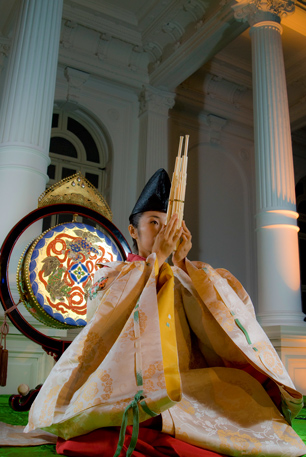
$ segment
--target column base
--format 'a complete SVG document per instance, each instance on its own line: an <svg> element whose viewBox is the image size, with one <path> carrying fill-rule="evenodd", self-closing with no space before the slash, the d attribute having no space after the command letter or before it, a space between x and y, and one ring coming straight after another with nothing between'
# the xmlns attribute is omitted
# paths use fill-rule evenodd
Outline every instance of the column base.
<svg viewBox="0 0 306 457"><path fill-rule="evenodd" d="M297 390L305 396L306 394L306 322L305 325L296 326L288 325L283 325L263 326L263 328L281 359L293 382Z"/></svg>
<svg viewBox="0 0 306 457"><path fill-rule="evenodd" d="M306 327L306 323L304 320L306 317L304 313L300 312L295 312L295 313L287 311L275 311L272 313L255 313L258 321L262 327L275 326L297 326Z"/></svg>

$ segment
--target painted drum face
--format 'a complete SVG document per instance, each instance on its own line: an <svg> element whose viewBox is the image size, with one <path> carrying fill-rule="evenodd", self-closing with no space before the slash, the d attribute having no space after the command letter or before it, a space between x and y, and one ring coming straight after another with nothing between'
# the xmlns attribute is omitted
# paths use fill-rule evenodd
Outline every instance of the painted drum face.
<svg viewBox="0 0 306 457"><path fill-rule="evenodd" d="M114 243L105 233L91 226L75 222L58 225L51 228L35 239L25 251L20 259L17 272L17 281L19 293L27 309L33 316L46 325L58 328L71 328L86 326L86 304L87 296L93 282L93 277L100 264L111 261L123 260L122 256Z"/></svg>

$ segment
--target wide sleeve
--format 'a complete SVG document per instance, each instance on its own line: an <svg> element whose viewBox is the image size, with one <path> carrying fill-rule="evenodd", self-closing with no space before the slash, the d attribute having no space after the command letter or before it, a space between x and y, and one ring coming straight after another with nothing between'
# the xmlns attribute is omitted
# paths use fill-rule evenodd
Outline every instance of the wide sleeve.
<svg viewBox="0 0 306 457"><path fill-rule="evenodd" d="M159 269L155 254L151 254L145 261L117 264L107 273L115 275L103 285L103 275L97 274L96 309L91 319L63 354L54 367L35 400L29 414L29 422L25 432L38 428L43 428L65 439L84 434L101 427L118 426L126 419L128 424L137 423L159 414L180 400L181 396L181 385L178 364L174 310L174 280L171 268L166 263Z"/></svg>
<svg viewBox="0 0 306 457"><path fill-rule="evenodd" d="M283 401L283 413L290 423L290 417L295 417L301 409L303 397L295 388L291 379L277 353L266 334L256 319L250 299L238 280L225 270L215 270L210 265L200 262L192 262L185 260L188 273L180 272L181 280L193 298L189 300L185 310L190 325L200 342L201 348L210 366L218 365L236 368L245 367L250 364L259 372L270 378L278 385Z"/></svg>

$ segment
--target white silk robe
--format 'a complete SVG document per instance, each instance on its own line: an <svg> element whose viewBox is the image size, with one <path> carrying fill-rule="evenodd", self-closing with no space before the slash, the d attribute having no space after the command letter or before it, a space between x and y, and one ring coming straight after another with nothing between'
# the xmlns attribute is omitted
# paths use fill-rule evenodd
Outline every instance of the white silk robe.
<svg viewBox="0 0 306 457"><path fill-rule="evenodd" d="M90 321L64 353L53 369L32 406L26 431L42 428L65 439L84 434L101 427L121 424L124 410L139 392L141 399L138 403L140 422L161 413L163 421L163 431L191 444L231 456L297 457L306 453L306 447L288 423L302 409L302 395L298 393L271 343L256 320L252 303L240 283L227 270L215 270L207 264L186 262L188 273L164 263L159 273L155 254L151 254L146 261L109 263L97 272L88 302L88 314ZM269 379L278 386L277 393L282 400L282 414L264 388ZM128 424L133 422L132 407L128 413ZM257 379L267 379L263 385Z"/></svg>

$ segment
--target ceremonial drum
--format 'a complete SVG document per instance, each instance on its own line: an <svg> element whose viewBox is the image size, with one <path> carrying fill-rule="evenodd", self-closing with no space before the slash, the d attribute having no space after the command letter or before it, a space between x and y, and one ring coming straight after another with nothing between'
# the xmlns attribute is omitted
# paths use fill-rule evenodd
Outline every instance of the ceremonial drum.
<svg viewBox="0 0 306 457"><path fill-rule="evenodd" d="M110 261L120 261L124 260L121 254L112 240L103 232L89 225L75 222L59 224L46 231L32 242L27 248L20 259L17 272L17 282L19 293L28 311L37 319L48 326L59 328L73 328L86 326L86 305L87 295L92 283L94 274L101 264Z"/></svg>

